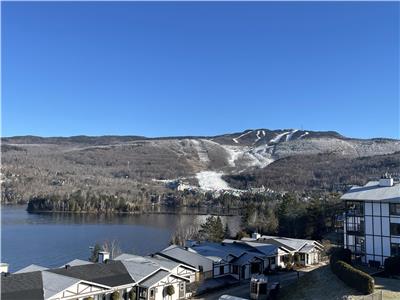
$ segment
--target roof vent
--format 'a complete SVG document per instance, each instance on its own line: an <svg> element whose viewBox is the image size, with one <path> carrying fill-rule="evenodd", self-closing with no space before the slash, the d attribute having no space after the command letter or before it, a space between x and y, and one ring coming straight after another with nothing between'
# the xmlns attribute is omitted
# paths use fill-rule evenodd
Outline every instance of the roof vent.
<svg viewBox="0 0 400 300"><path fill-rule="evenodd" d="M389 187L393 186L394 182L394 181L390 174L386 173L380 178L379 182L379 186L385 187Z"/></svg>

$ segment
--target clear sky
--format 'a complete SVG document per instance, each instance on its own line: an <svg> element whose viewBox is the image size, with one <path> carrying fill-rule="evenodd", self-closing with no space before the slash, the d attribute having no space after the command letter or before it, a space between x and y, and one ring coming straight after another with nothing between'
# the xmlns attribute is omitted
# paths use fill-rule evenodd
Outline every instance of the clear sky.
<svg viewBox="0 0 400 300"><path fill-rule="evenodd" d="M302 128L312 130L334 130L351 137L399 137L399 3L374 3L330 2L286 3L268 2L236 3L188 2L184 3L126 2L111 3L97 2L32 3L2 2L2 136L31 134L44 136L97 135L111 134L157 136L188 135L212 135L254 128Z"/></svg>

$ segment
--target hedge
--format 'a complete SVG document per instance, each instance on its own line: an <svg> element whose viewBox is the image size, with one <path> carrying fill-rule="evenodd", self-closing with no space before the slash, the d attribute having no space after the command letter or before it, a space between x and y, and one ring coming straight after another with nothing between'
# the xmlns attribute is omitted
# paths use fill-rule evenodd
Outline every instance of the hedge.
<svg viewBox="0 0 400 300"><path fill-rule="evenodd" d="M365 294L370 294L374 292L374 279L369 275L359 270L344 262L339 260L330 265L333 272L340 279L349 286Z"/></svg>
<svg viewBox="0 0 400 300"><path fill-rule="evenodd" d="M386 273L391 276L400 274L400 256L392 256L394 257L389 257L385 260L384 264L384 268L385 272Z"/></svg>
<svg viewBox="0 0 400 300"><path fill-rule="evenodd" d="M351 258L351 252L349 249L339 248L334 250L330 257L330 261L331 265L338 261L342 261L350 265L352 265Z"/></svg>

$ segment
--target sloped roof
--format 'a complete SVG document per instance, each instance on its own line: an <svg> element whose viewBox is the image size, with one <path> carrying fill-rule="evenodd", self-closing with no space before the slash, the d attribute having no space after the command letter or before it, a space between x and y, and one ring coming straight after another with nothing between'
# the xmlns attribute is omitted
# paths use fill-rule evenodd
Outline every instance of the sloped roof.
<svg viewBox="0 0 400 300"><path fill-rule="evenodd" d="M159 270L159 271L147 278L143 281L140 284L140 286L146 287L148 288L152 286L170 274L168 271L163 270Z"/></svg>
<svg viewBox="0 0 400 300"><path fill-rule="evenodd" d="M38 265L32 264L15 272L13 273L16 274L25 273L29 272L40 271L47 270L48 268Z"/></svg>
<svg viewBox="0 0 400 300"><path fill-rule="evenodd" d="M122 262L118 261L109 261L105 264L90 264L74 266L67 268L63 268L47 270L54 273L84 280L112 287L120 286L135 283L134 279L130 275L130 274Z"/></svg>
<svg viewBox="0 0 400 300"><path fill-rule="evenodd" d="M42 277L44 296L44 298L47 299L59 293L74 284L79 283L80 279L70 277L53 273L47 271L43 271L42 273L41 271Z"/></svg>
<svg viewBox="0 0 400 300"><path fill-rule="evenodd" d="M126 261L128 260L122 260L121 262L125 267L135 282L139 282L150 275L151 274L156 272L156 271L162 269L159 265L142 258L142 259L137 258L139 259L132 260Z"/></svg>
<svg viewBox="0 0 400 300"><path fill-rule="evenodd" d="M43 286L42 277L41 271L34 271L34 272L11 274L7 276L1 275L1 299L6 300L19 300L23 299L36 300L44 300L43 290Z"/></svg>
<svg viewBox="0 0 400 300"><path fill-rule="evenodd" d="M308 253L312 251L314 248L315 250L315 246L310 244L306 244L308 245L304 245L300 250L299 248L298 252L303 253Z"/></svg>
<svg viewBox="0 0 400 300"><path fill-rule="evenodd" d="M154 263L161 267L165 268L171 271L173 269L181 265L181 263L174 261L158 255L148 256L145 257L139 256L132 254L123 253L115 258L114 260L129 261L139 261L146 260L152 263Z"/></svg>
<svg viewBox="0 0 400 300"><path fill-rule="evenodd" d="M84 265L93 264L93 262L91 262L79 259L75 259L71 261L66 263L67 264L65 264L60 267L65 267L65 265L74 266Z"/></svg>
<svg viewBox="0 0 400 300"><path fill-rule="evenodd" d="M171 245L157 254L160 254L162 256L167 257L176 261L181 262L185 264L193 267L197 269L200 267L198 266L203 266L207 264L212 264L212 260L201 255L195 252L189 251L179 246L175 245Z"/></svg>
<svg viewBox="0 0 400 300"><path fill-rule="evenodd" d="M245 243L253 245L258 244L270 244L277 245L287 250L292 251L297 251L306 245L312 245L318 248L322 249L323 247L321 244L314 240L299 239L275 236L268 236L264 235L257 239L251 238L243 238L242 241L247 242Z"/></svg>
<svg viewBox="0 0 400 300"><path fill-rule="evenodd" d="M400 183L396 183L392 186L387 186L389 187L379 185L379 181L369 181L366 185L362 186L354 186L346 193L341 197L342 200L379 201L383 201L399 203L400 201Z"/></svg>

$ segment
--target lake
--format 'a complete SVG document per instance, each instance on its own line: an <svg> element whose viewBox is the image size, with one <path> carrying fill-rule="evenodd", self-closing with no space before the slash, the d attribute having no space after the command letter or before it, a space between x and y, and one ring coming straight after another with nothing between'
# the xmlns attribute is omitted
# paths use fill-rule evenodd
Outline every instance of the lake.
<svg viewBox="0 0 400 300"><path fill-rule="evenodd" d="M31 264L36 264L48 267L58 267L76 258L87 260L90 255L89 247L101 242L116 240L119 244L122 251L142 255L146 255L161 250L169 245L170 239L176 228L194 223L201 224L208 214L179 214L165 213L134 215L107 215L85 214L49 213L31 214L26 211L26 206L2 206L1 217L1 262L9 263L11 273ZM227 216L222 218L223 222L227 222L232 233L239 229L240 216Z"/></svg>

